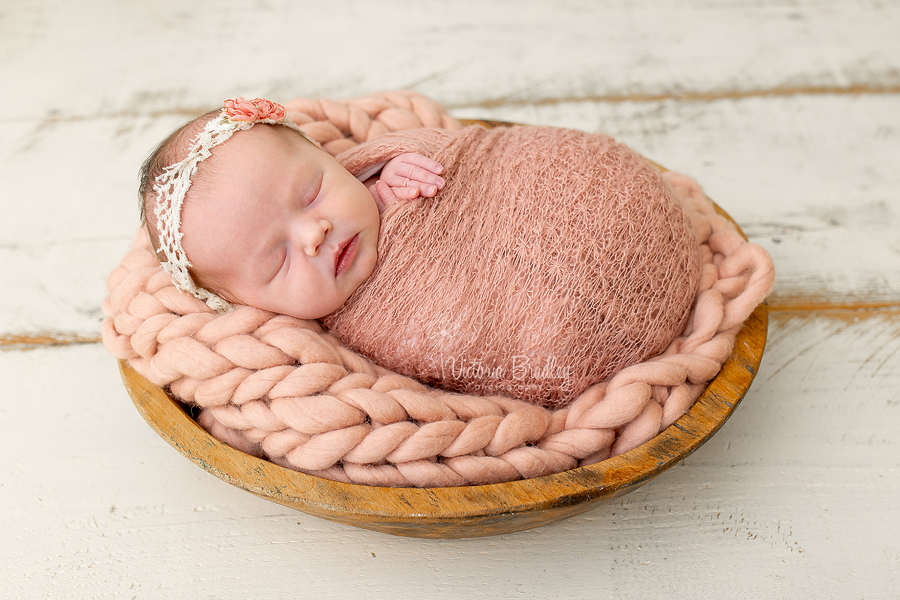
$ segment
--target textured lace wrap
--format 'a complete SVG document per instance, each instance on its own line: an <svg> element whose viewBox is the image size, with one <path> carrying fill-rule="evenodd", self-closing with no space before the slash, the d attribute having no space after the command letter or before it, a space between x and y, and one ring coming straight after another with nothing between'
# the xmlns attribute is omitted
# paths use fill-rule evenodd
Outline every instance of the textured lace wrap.
<svg viewBox="0 0 900 600"><path fill-rule="evenodd" d="M474 126L459 132L423 129L386 135L337 157L354 173L404 152L418 152L441 162L448 185L434 198L394 202L382 216L377 269L338 312L323 320L324 325L345 344L387 368L447 390L482 395L506 395L544 406L562 406L591 385L663 351L684 327L695 295L700 271L700 243L680 200L655 166L608 136L558 128L524 127L488 129Z"/></svg>

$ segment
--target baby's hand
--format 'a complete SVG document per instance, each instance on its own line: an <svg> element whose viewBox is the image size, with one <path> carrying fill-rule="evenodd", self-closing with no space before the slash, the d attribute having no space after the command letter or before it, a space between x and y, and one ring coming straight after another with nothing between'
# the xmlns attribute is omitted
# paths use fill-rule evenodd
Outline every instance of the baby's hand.
<svg viewBox="0 0 900 600"><path fill-rule="evenodd" d="M444 188L445 182L439 175L442 171L442 166L437 162L422 155L411 153L406 153L398 156L388 162L382 169L379 182L385 185L375 185L385 205L396 199L412 200L420 196L425 197L434 197L440 189Z"/></svg>

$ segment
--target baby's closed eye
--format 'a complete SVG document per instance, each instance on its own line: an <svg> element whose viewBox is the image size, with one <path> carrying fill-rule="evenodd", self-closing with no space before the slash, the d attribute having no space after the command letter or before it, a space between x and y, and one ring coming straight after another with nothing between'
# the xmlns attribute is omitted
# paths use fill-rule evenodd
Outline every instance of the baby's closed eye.
<svg viewBox="0 0 900 600"><path fill-rule="evenodd" d="M324 180L324 174L320 173L318 176L308 181L306 185L303 185L299 195L299 206L301 209L305 209L316 201L321 193Z"/></svg>
<svg viewBox="0 0 900 600"><path fill-rule="evenodd" d="M289 252L286 244L279 244L270 255L272 258L268 261L269 265L263 272L266 273L265 282L271 282L288 268L289 260Z"/></svg>

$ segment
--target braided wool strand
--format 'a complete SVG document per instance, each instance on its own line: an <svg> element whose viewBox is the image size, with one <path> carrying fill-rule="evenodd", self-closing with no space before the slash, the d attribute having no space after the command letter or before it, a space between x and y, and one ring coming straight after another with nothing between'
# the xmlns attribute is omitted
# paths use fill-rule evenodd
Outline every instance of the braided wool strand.
<svg viewBox="0 0 900 600"><path fill-rule="evenodd" d="M738 329L769 291L775 278L771 260L762 248L745 242L725 218L718 215L695 181L681 174L664 174L685 204L701 244L703 263L697 297L685 331L660 356L623 369L607 381L591 386L565 408L550 410L502 396L480 397L435 390L374 364L346 348L317 323L242 306L220 316L198 299L177 290L152 253L143 231L108 280L103 337L108 349L156 385L165 386L183 402L202 407L198 422L223 443L289 468L343 482L383 486L432 487L495 483L550 474L593 463L625 452L651 439L688 410L731 353ZM291 118L333 155L386 132L418 127L460 128L437 102L411 92L391 92L345 101L301 99L285 104Z"/></svg>

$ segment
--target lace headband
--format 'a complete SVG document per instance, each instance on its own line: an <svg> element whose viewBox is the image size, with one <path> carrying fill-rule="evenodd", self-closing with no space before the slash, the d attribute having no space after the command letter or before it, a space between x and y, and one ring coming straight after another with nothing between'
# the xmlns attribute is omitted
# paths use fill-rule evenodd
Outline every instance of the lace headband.
<svg viewBox="0 0 900 600"><path fill-rule="evenodd" d="M195 174L199 164L211 155L211 150L231 138L235 132L249 129L259 123L285 126L296 131L312 143L318 145L287 117L285 108L279 104L260 98L249 100L239 97L232 100L226 100L218 116L207 123L203 130L192 141L186 157L181 161L167 167L155 180L153 188L158 200L153 212L157 220L159 243L157 253L165 256L162 267L171 277L176 288L191 293L219 313L232 309L231 303L212 292L195 284L188 270L191 265L182 246L181 215L185 197L191 185L191 177Z"/></svg>

